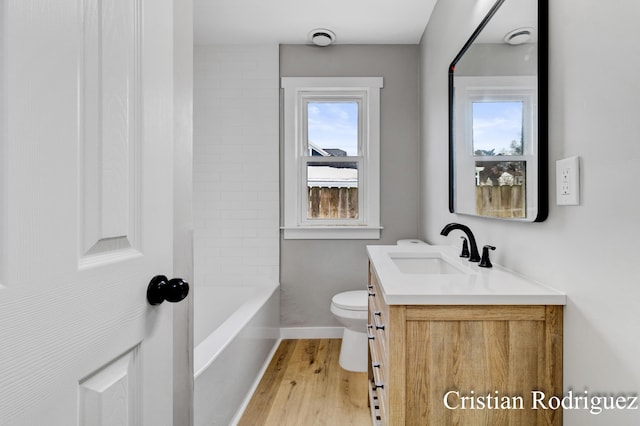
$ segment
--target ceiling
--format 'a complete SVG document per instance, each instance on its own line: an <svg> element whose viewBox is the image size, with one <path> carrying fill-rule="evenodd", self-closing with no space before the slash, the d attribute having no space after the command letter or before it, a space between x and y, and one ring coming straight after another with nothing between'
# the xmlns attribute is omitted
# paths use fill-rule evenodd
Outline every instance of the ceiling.
<svg viewBox="0 0 640 426"><path fill-rule="evenodd" d="M437 0L271 0L194 0L194 40L197 45L210 44L304 44L309 42L307 37L310 31L317 28L326 28L336 33L336 44L415 44L419 42Z"/></svg>
<svg viewBox="0 0 640 426"><path fill-rule="evenodd" d="M529 28L533 29L531 42L537 41L537 26L538 28L537 10L538 2L529 0L510 0L504 2L475 41L479 43L502 43L504 36L509 32L521 28Z"/></svg>

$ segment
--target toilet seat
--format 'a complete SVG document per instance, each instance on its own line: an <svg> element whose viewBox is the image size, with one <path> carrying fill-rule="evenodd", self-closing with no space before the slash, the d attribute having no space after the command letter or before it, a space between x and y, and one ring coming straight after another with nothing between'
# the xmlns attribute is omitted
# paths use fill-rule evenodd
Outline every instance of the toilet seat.
<svg viewBox="0 0 640 426"><path fill-rule="evenodd" d="M356 290L354 291L348 291L344 292L334 295L332 299L332 303L335 307L346 310L353 311L367 311L368 307L368 294L366 290Z"/></svg>

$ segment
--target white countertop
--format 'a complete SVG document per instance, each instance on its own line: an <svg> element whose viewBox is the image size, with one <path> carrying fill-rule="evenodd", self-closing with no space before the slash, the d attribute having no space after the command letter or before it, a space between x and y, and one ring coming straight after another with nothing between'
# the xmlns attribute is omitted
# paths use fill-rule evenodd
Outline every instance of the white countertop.
<svg viewBox="0 0 640 426"><path fill-rule="evenodd" d="M478 264L459 257L459 253L455 248L448 246L416 245L368 245L367 250L373 270L380 284L385 302L390 305L536 305L566 305L566 295L551 288L535 282L499 266L494 263L492 268L480 268ZM437 274L403 273L393 260L392 256L430 255L436 253L449 263L459 269L460 273Z"/></svg>

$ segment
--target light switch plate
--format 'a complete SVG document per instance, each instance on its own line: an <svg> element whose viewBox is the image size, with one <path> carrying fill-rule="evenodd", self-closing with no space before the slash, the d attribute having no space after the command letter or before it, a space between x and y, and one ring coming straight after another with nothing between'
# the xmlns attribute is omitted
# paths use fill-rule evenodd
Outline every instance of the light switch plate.
<svg viewBox="0 0 640 426"><path fill-rule="evenodd" d="M579 192L580 194L580 178L579 157L575 156L559 160L556 161L556 201L557 205L579 205L580 201Z"/></svg>

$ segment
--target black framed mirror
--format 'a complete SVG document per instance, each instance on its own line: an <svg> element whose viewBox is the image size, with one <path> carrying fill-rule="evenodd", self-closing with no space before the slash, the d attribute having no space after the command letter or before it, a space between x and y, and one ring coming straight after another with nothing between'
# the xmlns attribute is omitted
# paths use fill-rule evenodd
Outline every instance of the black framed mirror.
<svg viewBox="0 0 640 426"><path fill-rule="evenodd" d="M545 220L548 212L548 0L497 0L449 66L449 211L455 213L515 221L536 222Z"/></svg>

